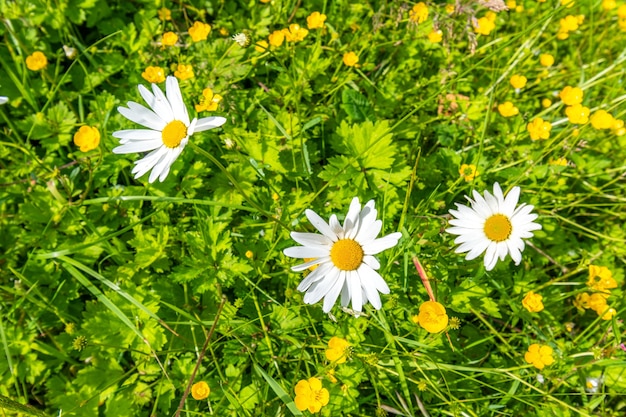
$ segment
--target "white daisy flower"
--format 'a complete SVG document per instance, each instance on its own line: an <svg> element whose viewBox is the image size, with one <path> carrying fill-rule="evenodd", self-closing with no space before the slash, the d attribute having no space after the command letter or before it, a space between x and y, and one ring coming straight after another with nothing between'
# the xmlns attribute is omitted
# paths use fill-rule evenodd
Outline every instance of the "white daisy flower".
<svg viewBox="0 0 626 417"><path fill-rule="evenodd" d="M224 124L226 120L224 117L208 117L199 119L195 118L190 122L188 111L184 103L177 79L169 75L166 80L166 93L164 94L156 84L152 84L152 92L142 85L137 86L141 95L150 108L131 101L127 103L127 107L118 107L118 111L128 119L149 129L136 129L115 131L112 135L120 140L120 146L113 149L113 153L121 154L152 151L147 155L136 162L132 172L137 179L152 169L149 178L150 183L154 182L158 177L161 182L167 177L171 166L182 152L190 137L195 133L218 127Z"/></svg>
<svg viewBox="0 0 626 417"><path fill-rule="evenodd" d="M4 104L8 102L8 97L4 96L0 96L0 105Z"/></svg>
<svg viewBox="0 0 626 417"><path fill-rule="evenodd" d="M520 194L520 187L514 187L505 197L498 183L494 183L494 195L485 190L484 198L477 191L473 191L473 200L466 196L472 208L456 203L457 210L448 210L455 218L449 222L455 227L445 229L448 233L459 235L454 242L461 245L454 252L459 253L468 252L465 259L470 260L474 259L485 251L484 264L487 271L492 270L499 259L503 260L509 253L517 266L521 261L521 253L525 247L523 239L533 237L532 231L541 229L541 225L533 222L538 216L530 213L534 207L523 203L516 208Z"/></svg>
<svg viewBox="0 0 626 417"><path fill-rule="evenodd" d="M292 271L301 271L314 266L318 266L298 285L298 291L305 292L304 303L313 304L324 298L323 309L325 313L329 312L341 293L341 305L346 308L352 300L352 309L358 313L362 312L362 306L369 301L375 309L380 309L382 305L379 293L388 294L390 290L383 278L376 271L380 266L378 260L373 256L396 245L402 234L398 232L376 239L382 228L382 220L376 220L377 212L374 201L370 201L362 208L356 196L351 203L342 227L335 214L330 217L328 224L312 210L305 210L306 216L313 226L323 234L291 232L291 237L302 246L295 246L283 250L286 256L305 259L305 263L292 267Z"/></svg>

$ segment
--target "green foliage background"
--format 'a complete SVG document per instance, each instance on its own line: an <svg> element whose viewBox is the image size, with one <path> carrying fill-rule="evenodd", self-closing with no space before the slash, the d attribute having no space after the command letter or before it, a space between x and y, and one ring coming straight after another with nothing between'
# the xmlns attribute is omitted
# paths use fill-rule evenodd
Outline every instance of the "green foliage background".
<svg viewBox="0 0 626 417"><path fill-rule="evenodd" d="M615 118L624 119L625 33L619 30L616 10L603 10L600 1L579 1L569 10L556 1L518 1L523 10L498 12L494 33L476 38L470 22L488 11L473 2L458 2L456 13L446 14L444 2L429 2L430 20L417 26L407 20L413 3L398 1L223 1L209 0L109 2L104 0L0 1L0 92L11 100L0 108L0 410L7 415L111 416L174 415L211 326L216 327L196 378L211 386L209 401L186 400L183 415L300 415L292 402L296 382L317 375L331 394L321 415L369 416L400 412L404 415L457 416L620 416L625 412L624 300L626 136L568 123L557 93L567 84L585 89L584 105L609 110ZM289 231L314 231L302 213L309 207L326 219L333 213L343 216L352 197L376 201L384 232L402 231L400 244L381 255L381 274L392 289L381 309L357 318L335 306L329 318L318 305L306 305L296 288L302 276L289 270L296 263L281 253L292 244ZM114 156L112 131L135 128L115 110L128 101L141 101L136 88L147 65L161 66L171 75L177 63L193 64L195 77L180 84L190 111L206 86L225 97L216 113L229 119L221 129L194 135L165 182L149 184L146 176L135 181L129 171L138 155ZM508 259L488 273L479 260L468 262L454 252L453 237L445 233L449 210L473 190L491 189L496 180L505 188L522 187L521 201L534 205L543 229L535 234L519 268ZM610 320L577 311L571 301L585 289L588 264L608 266L620 285L608 300L618 314ZM410 259L417 256L426 267L438 299L462 326L433 336L410 321L427 295ZM253 44L292 23L306 27L306 17L315 10L327 14L325 29L312 29L303 41L260 52ZM530 343L548 344L555 350L555 364L539 372L523 360ZM103 136L98 150L82 154L71 139L82 124L97 126ZM324 351L331 336L346 338L353 346L349 362L339 365L327 362ZM524 126L536 116L554 123L550 140L531 141ZM566 40L556 39L560 19L569 14L586 16L582 26ZM197 20L213 25L208 40L192 44L185 32ZM542 293L546 310L531 315L520 302L530 289ZM27 70L24 59L37 49L46 55L49 65L39 73ZM181 45L162 49L159 37L168 29L180 34ZM520 108L520 115L504 119L495 107L510 100ZM469 183L457 171L462 163L475 164L481 174ZM512 74L526 74L530 83L517 93L507 81ZM245 30L253 45L243 49L229 37ZM443 44L427 40L434 22L445 32ZM345 51L357 52L360 66L349 68L341 61ZM546 69L538 64L538 53L554 54L556 65ZM172 21L161 21L156 13L162 6L172 9ZM588 392L587 378L601 378L598 392ZM571 161L566 167L547 163L561 156ZM76 48L76 57L69 58L62 47ZM554 101L547 109L540 105L545 97Z"/></svg>

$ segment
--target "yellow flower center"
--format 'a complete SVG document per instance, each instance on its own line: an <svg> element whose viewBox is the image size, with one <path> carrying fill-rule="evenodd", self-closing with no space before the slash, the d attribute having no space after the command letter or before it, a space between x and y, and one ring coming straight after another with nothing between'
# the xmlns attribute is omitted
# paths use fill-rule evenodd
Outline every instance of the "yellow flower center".
<svg viewBox="0 0 626 417"><path fill-rule="evenodd" d="M330 253L331 259L334 265L341 270L348 271L356 270L362 262L364 254L363 250L360 244L351 239L340 239L332 247Z"/></svg>
<svg viewBox="0 0 626 417"><path fill-rule="evenodd" d="M162 140L164 145L169 148L175 148L179 146L181 141L187 136L187 126L181 121L177 120L173 120L165 126L165 127L162 131Z"/></svg>
<svg viewBox="0 0 626 417"><path fill-rule="evenodd" d="M502 214L497 214L493 215L487 219L484 225L484 232L488 239L496 242L500 242L504 241L510 237L512 230L512 225L508 217Z"/></svg>

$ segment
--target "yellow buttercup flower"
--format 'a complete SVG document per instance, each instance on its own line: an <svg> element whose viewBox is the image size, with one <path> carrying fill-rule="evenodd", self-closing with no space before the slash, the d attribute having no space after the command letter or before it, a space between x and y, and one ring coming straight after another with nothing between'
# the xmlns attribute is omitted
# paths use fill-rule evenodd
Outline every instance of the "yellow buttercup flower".
<svg viewBox="0 0 626 417"><path fill-rule="evenodd" d="M219 102L222 100L222 96L218 94L214 94L211 88L205 88L202 93L202 98L200 99L200 103L196 104L195 108L197 112L206 111L213 111L217 110Z"/></svg>
<svg viewBox="0 0 626 417"><path fill-rule="evenodd" d="M485 35L485 36L490 34L493 29L495 29L495 23L486 17L480 17L474 24L474 32L480 34Z"/></svg>
<svg viewBox="0 0 626 417"><path fill-rule="evenodd" d="M542 98L541 105L545 108L547 108L551 106L552 105L552 101L550 99L546 98L544 98L543 100Z"/></svg>
<svg viewBox="0 0 626 417"><path fill-rule="evenodd" d="M32 71L38 71L46 67L48 63L46 56L40 51L36 51L26 58L25 62L28 69Z"/></svg>
<svg viewBox="0 0 626 417"><path fill-rule="evenodd" d="M566 108L565 112L567 116L569 121L574 124L584 124L589 121L589 117L590 109L580 104L575 104Z"/></svg>
<svg viewBox="0 0 626 417"><path fill-rule="evenodd" d="M619 6L617 11L617 15L619 19L626 19L626 4L623 4Z"/></svg>
<svg viewBox="0 0 626 417"><path fill-rule="evenodd" d="M306 29L301 27L297 24L291 24L288 29L283 29L283 32L288 43L289 42L297 42L301 41L308 35L309 31Z"/></svg>
<svg viewBox="0 0 626 417"><path fill-rule="evenodd" d="M191 64L179 64L177 65L177 69L174 73L174 76L179 79L182 80L193 78L194 76L193 68Z"/></svg>
<svg viewBox="0 0 626 417"><path fill-rule="evenodd" d="M603 315L608 308L607 298L609 297L609 294L601 292L597 292L599 293L594 293L589 296L587 302L588 308L593 310L599 315Z"/></svg>
<svg viewBox="0 0 626 417"><path fill-rule="evenodd" d="M441 30L437 30L433 29L427 36L430 42L436 43L440 43L442 41L443 37L443 33Z"/></svg>
<svg viewBox="0 0 626 417"><path fill-rule="evenodd" d="M531 140L549 139L552 126L549 122L545 121L541 118L536 118L531 121L532 122L527 124L527 131L529 132Z"/></svg>
<svg viewBox="0 0 626 417"><path fill-rule="evenodd" d="M459 170L459 173L462 178L467 182L474 180L478 175L479 177L479 173L476 166L472 164L462 164Z"/></svg>
<svg viewBox="0 0 626 417"><path fill-rule="evenodd" d="M247 250L245 253L245 257L249 259L252 259L254 255L254 254L251 250Z"/></svg>
<svg viewBox="0 0 626 417"><path fill-rule="evenodd" d="M580 24L579 21L580 21L578 17L573 15L569 15L564 18L560 19L559 24L560 22L560 27L559 32L565 32L565 33L577 30L578 29Z"/></svg>
<svg viewBox="0 0 626 417"><path fill-rule="evenodd" d="M618 119L614 119L614 120L613 124L611 128L613 132L616 136L622 136L626 134L626 131L625 124L624 120Z"/></svg>
<svg viewBox="0 0 626 417"><path fill-rule="evenodd" d="M207 399L210 393L210 388L206 382L202 381L192 385L191 390L192 397L196 400L202 400Z"/></svg>
<svg viewBox="0 0 626 417"><path fill-rule="evenodd" d="M163 68L156 66L148 66L145 70L141 75L147 81L151 83L159 83L164 82L166 78L164 72Z"/></svg>
<svg viewBox="0 0 626 417"><path fill-rule="evenodd" d="M537 294L530 290L526 295L522 301L522 304L525 309L532 313L541 311L545 308L542 302L543 297L541 295Z"/></svg>
<svg viewBox="0 0 626 417"><path fill-rule="evenodd" d="M600 312L598 312L598 314L602 314L602 317L600 317L604 320L609 320L613 318L616 314L617 313L615 309L614 308L610 308L603 314Z"/></svg>
<svg viewBox="0 0 626 417"><path fill-rule="evenodd" d="M325 14L321 14L321 13L316 11L310 14L307 18L307 25L308 29L314 29L323 28L325 24L325 21L327 17Z"/></svg>
<svg viewBox="0 0 626 417"><path fill-rule="evenodd" d="M178 40L178 34L177 36L174 32L168 31L170 32L165 32L162 36L162 45L165 46L171 46L175 45Z"/></svg>
<svg viewBox="0 0 626 417"><path fill-rule="evenodd" d="M573 300L573 305L581 312L589 308L589 301L590 297L588 293L584 292L577 295L574 301Z"/></svg>
<svg viewBox="0 0 626 417"><path fill-rule="evenodd" d="M548 366L554 363L553 353L553 349L546 345L540 345L535 343L530 345L524 357L526 361L534 366L538 369L542 369L546 366Z"/></svg>
<svg viewBox="0 0 626 417"><path fill-rule="evenodd" d="M359 57L353 52L352 51L345 53L343 56L343 63L347 66L351 67L356 66L359 60Z"/></svg>
<svg viewBox="0 0 626 417"><path fill-rule="evenodd" d="M424 2L419 2L413 6L409 13L409 20L414 23L422 23L427 20L429 12L428 7Z"/></svg>
<svg viewBox="0 0 626 417"><path fill-rule="evenodd" d="M573 105L582 103L583 97L583 90L577 87L566 86L559 94L559 96L565 105L569 106L573 106Z"/></svg>
<svg viewBox="0 0 626 417"><path fill-rule="evenodd" d="M594 112L590 119L591 125L596 129L600 130L605 129L609 129L613 126L614 120L613 116L609 113L604 110L599 110Z"/></svg>
<svg viewBox="0 0 626 417"><path fill-rule="evenodd" d="M549 67L553 65L555 60L553 55L549 54L541 54L539 58L540 62L541 65L545 67Z"/></svg>
<svg viewBox="0 0 626 417"><path fill-rule="evenodd" d="M168 21L171 20L171 10L165 7L160 8L157 13L160 20L164 21Z"/></svg>
<svg viewBox="0 0 626 417"><path fill-rule="evenodd" d="M270 45L276 47L280 47L283 43L285 39L285 35L283 31L282 30L278 30L271 33L268 38L269 42Z"/></svg>
<svg viewBox="0 0 626 417"><path fill-rule="evenodd" d="M549 165L560 166L567 166L568 164L568 163L567 159L563 157L560 157L556 159L550 158L550 160L548 162Z"/></svg>
<svg viewBox="0 0 626 417"><path fill-rule="evenodd" d="M519 89L523 88L526 84L528 79L524 76L515 74L517 75L513 75L510 79L510 83L514 88Z"/></svg>
<svg viewBox="0 0 626 417"><path fill-rule="evenodd" d="M519 114L519 110L512 102L508 101L499 105L498 106L498 111L502 117L511 117L516 115Z"/></svg>
<svg viewBox="0 0 626 417"><path fill-rule="evenodd" d="M211 26L208 24L202 22L196 21L193 26L188 29L188 32L191 37L193 42L198 42L204 40L206 40L208 36L211 31Z"/></svg>
<svg viewBox="0 0 626 417"><path fill-rule="evenodd" d="M79 130L74 134L73 140L75 145L79 147L82 152L87 152L97 148L100 142L100 132L96 127L86 126L81 126Z"/></svg>
<svg viewBox="0 0 626 417"><path fill-rule="evenodd" d="M617 288L617 281L613 278L612 273L607 267L603 266L589 265L589 277L587 282L587 286L596 291L605 292L610 289Z"/></svg>
<svg viewBox="0 0 626 417"><path fill-rule="evenodd" d="M560 0L561 5L566 7L569 8L573 7L575 3L574 0Z"/></svg>
<svg viewBox="0 0 626 417"><path fill-rule="evenodd" d="M296 396L294 401L298 410L302 411L307 410L312 413L316 413L320 411L322 407L328 404L329 400L329 394L328 390L322 387L322 383L320 379L313 377L306 380L301 380L296 384L295 389Z"/></svg>
<svg viewBox="0 0 626 417"><path fill-rule="evenodd" d="M618 6L617 5L615 0L603 0L602 3L602 8L606 11L608 11L613 9Z"/></svg>
<svg viewBox="0 0 626 417"><path fill-rule="evenodd" d="M255 51L262 53L267 51L269 47L269 46L268 42L264 40L261 40L256 42L254 47Z"/></svg>
<svg viewBox="0 0 626 417"><path fill-rule="evenodd" d="M455 5L453 4L447 4L446 3L445 10L447 14L451 14L454 13L455 9Z"/></svg>
<svg viewBox="0 0 626 417"><path fill-rule="evenodd" d="M444 330L448 324L448 318L445 307L441 304L435 301L426 301L419 307L419 315L414 317L413 320L430 333L438 333Z"/></svg>
<svg viewBox="0 0 626 417"><path fill-rule="evenodd" d="M348 348L352 345L346 340L335 336L329 340L328 344L328 348L325 352L325 355L328 360L337 364L345 363L350 352Z"/></svg>

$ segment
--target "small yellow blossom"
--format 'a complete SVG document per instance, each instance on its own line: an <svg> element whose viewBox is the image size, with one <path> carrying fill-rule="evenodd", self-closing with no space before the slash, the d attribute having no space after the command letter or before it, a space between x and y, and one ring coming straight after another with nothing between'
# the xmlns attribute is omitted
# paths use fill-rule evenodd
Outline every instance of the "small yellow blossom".
<svg viewBox="0 0 626 417"><path fill-rule="evenodd" d="M565 112L567 116L570 123L577 124L581 125L587 123L589 120L590 109L580 104L575 104L566 108Z"/></svg>
<svg viewBox="0 0 626 417"><path fill-rule="evenodd" d="M560 0L560 4L565 7L570 8L573 6L574 6L575 2L574 0Z"/></svg>
<svg viewBox="0 0 626 417"><path fill-rule="evenodd" d="M38 71L46 67L48 63L46 56L40 51L36 51L26 58L25 62L28 69L32 71Z"/></svg>
<svg viewBox="0 0 626 417"><path fill-rule="evenodd" d="M288 29L283 29L283 32L288 43L289 42L297 42L301 41L308 35L309 31L306 29L301 27L297 24L291 24Z"/></svg>
<svg viewBox="0 0 626 417"><path fill-rule="evenodd" d="M542 302L543 297L541 295L537 294L530 290L526 295L522 301L522 304L525 309L532 313L541 311L545 308Z"/></svg>
<svg viewBox="0 0 626 417"><path fill-rule="evenodd" d="M449 323L449 325L450 329L454 330L458 330L460 328L461 324L461 320L457 317L451 317Z"/></svg>
<svg viewBox="0 0 626 417"><path fill-rule="evenodd" d="M490 34L493 29L495 29L495 23L490 20L486 17L480 17L474 24L474 32L485 36Z"/></svg>
<svg viewBox="0 0 626 417"><path fill-rule="evenodd" d="M623 4L619 6L617 11L617 15L619 19L626 19L626 4Z"/></svg>
<svg viewBox="0 0 626 417"><path fill-rule="evenodd" d="M549 122L545 121L541 118L536 118L531 121L532 122L527 124L527 131L529 132L531 140L549 139L552 126Z"/></svg>
<svg viewBox="0 0 626 417"><path fill-rule="evenodd" d="M620 31L625 32L626 32L626 18L620 18L618 21L618 25L620 29Z"/></svg>
<svg viewBox="0 0 626 417"><path fill-rule="evenodd" d="M581 312L589 308L589 301L590 297L588 293L584 292L577 295L574 301L573 300L573 305Z"/></svg>
<svg viewBox="0 0 626 417"><path fill-rule="evenodd" d="M448 324L448 318L445 307L441 304L435 301L426 301L419 307L419 315L413 317L413 321L418 324L430 333L438 333L444 330Z"/></svg>
<svg viewBox="0 0 626 417"><path fill-rule="evenodd" d="M497 14L496 13L492 11L488 11L485 15L486 18L493 23L495 23L497 18Z"/></svg>
<svg viewBox="0 0 626 417"><path fill-rule="evenodd" d="M618 6L617 5L615 0L603 0L602 3L602 8L606 11L608 11L613 9Z"/></svg>
<svg viewBox="0 0 626 417"><path fill-rule="evenodd" d="M549 67L553 65L555 60L553 55L549 54L541 54L539 58L540 62L541 65L545 67Z"/></svg>
<svg viewBox="0 0 626 417"><path fill-rule="evenodd" d="M525 353L524 357L526 361L534 366L538 369L542 369L546 366L548 366L554 363L553 353L553 349L546 345L540 345L535 343L530 345L527 352Z"/></svg>
<svg viewBox="0 0 626 417"><path fill-rule="evenodd" d="M326 372L326 376L329 380L330 382L334 384L335 383L338 381L336 377L335 379L335 370L333 367Z"/></svg>
<svg viewBox="0 0 626 417"><path fill-rule="evenodd" d="M174 32L168 31L170 32L165 32L162 36L162 45L165 46L171 46L175 45L178 40L178 34L177 36Z"/></svg>
<svg viewBox="0 0 626 417"><path fill-rule="evenodd" d="M193 26L188 29L188 32L191 37L193 42L198 42L204 40L206 40L211 31L211 26L208 24L202 22L196 21Z"/></svg>
<svg viewBox="0 0 626 417"><path fill-rule="evenodd" d="M573 105L582 103L583 97L583 90L577 87L566 86L559 94L559 96L565 105L569 106L573 106Z"/></svg>
<svg viewBox="0 0 626 417"><path fill-rule="evenodd" d="M610 289L617 288L617 284L616 280L612 277L612 273L606 266L589 265L589 277L586 285L592 289L596 291L605 292Z"/></svg>
<svg viewBox="0 0 626 417"><path fill-rule="evenodd" d="M611 320L616 314L617 313L615 309L613 308L609 308L602 316L601 318L604 320ZM599 313L597 314L601 314L603 313Z"/></svg>
<svg viewBox="0 0 626 417"><path fill-rule="evenodd" d="M462 164L459 170L459 174L464 180L468 182L473 181L478 175L479 177L479 173L476 166L472 164Z"/></svg>
<svg viewBox="0 0 626 417"><path fill-rule="evenodd" d="M517 6L516 0L507 0L506 2L506 6L511 10L516 8Z"/></svg>
<svg viewBox="0 0 626 417"><path fill-rule="evenodd" d="M580 130L577 128L576 128L572 130L572 136L574 137L578 137L580 133Z"/></svg>
<svg viewBox="0 0 626 417"><path fill-rule="evenodd" d="M283 43L285 39L285 35L283 31L282 30L278 30L271 33L268 38L269 42L270 45L276 47L280 47Z"/></svg>
<svg viewBox="0 0 626 417"><path fill-rule="evenodd" d="M211 88L205 88L202 93L202 96L199 103L195 105L196 112L207 111L213 111L217 110L219 102L222 100L222 96L218 94L214 94Z"/></svg>
<svg viewBox="0 0 626 417"><path fill-rule="evenodd" d="M440 43L442 41L443 37L443 33L441 30L437 30L433 29L427 36L430 42L436 43Z"/></svg>
<svg viewBox="0 0 626 417"><path fill-rule="evenodd" d="M359 60L359 58L354 52L350 51L351 52L346 52L343 56L343 63L347 66L351 67L356 66Z"/></svg>
<svg viewBox="0 0 626 417"><path fill-rule="evenodd" d="M81 126L78 131L74 135L73 140L75 145L79 147L82 152L87 152L97 148L100 142L100 134L99 130L95 127L89 126Z"/></svg>
<svg viewBox="0 0 626 417"><path fill-rule="evenodd" d="M346 340L335 336L329 340L328 344L328 348L325 352L325 355L328 360L337 364L341 364L346 362L349 352L350 343Z"/></svg>
<svg viewBox="0 0 626 417"><path fill-rule="evenodd" d="M578 15L577 17L576 15L577 22L579 26L582 25L585 19L585 16L583 15Z"/></svg>
<svg viewBox="0 0 626 417"><path fill-rule="evenodd" d="M245 257L249 259L252 259L254 255L252 251L251 250L247 250L245 253Z"/></svg>
<svg viewBox="0 0 626 417"><path fill-rule="evenodd" d="M191 390L192 397L196 400L202 400L207 399L210 393L210 388L206 382L202 381L192 385Z"/></svg>
<svg viewBox="0 0 626 417"><path fill-rule="evenodd" d="M574 31L578 29L580 24L577 16L569 15L564 18L560 19L560 27L559 32L565 32L565 33Z"/></svg>
<svg viewBox="0 0 626 417"><path fill-rule="evenodd" d="M229 32L227 28L223 27L220 27L218 31L220 35L224 37L228 37L230 33Z"/></svg>
<svg viewBox="0 0 626 417"><path fill-rule="evenodd" d="M541 105L545 108L547 108L551 106L552 105L552 101L550 99L546 98L544 98L543 100L542 98Z"/></svg>
<svg viewBox="0 0 626 417"><path fill-rule="evenodd" d="M413 6L409 13L409 20L414 23L422 23L427 20L429 12L428 7L424 2L419 2Z"/></svg>
<svg viewBox="0 0 626 417"><path fill-rule="evenodd" d="M616 136L622 136L626 134L626 131L625 124L624 120L618 119L614 119L614 122L612 127L611 128L613 132Z"/></svg>
<svg viewBox="0 0 626 417"><path fill-rule="evenodd" d="M177 69L174 73L175 77L181 80L184 80L189 79L194 77L194 75L193 68L191 64L177 64Z"/></svg>
<svg viewBox="0 0 626 417"><path fill-rule="evenodd" d="M257 41L254 47L255 51L262 53L268 50L269 46L268 42L264 40L259 40L261 41Z"/></svg>
<svg viewBox="0 0 626 417"><path fill-rule="evenodd" d="M308 29L314 29L323 28L325 24L325 21L327 17L325 14L321 14L321 13L316 11L310 14L307 18L307 25Z"/></svg>
<svg viewBox="0 0 626 417"><path fill-rule="evenodd" d="M148 66L145 70L141 75L147 81L151 83L160 83L166 80L163 68L156 66Z"/></svg>
<svg viewBox="0 0 626 417"><path fill-rule="evenodd" d="M265 3L266 4L271 2L271 0L260 0L261 3Z"/></svg>
<svg viewBox="0 0 626 417"><path fill-rule="evenodd" d="M549 165L560 166L567 166L568 164L568 163L567 159L563 157L560 157L556 159L550 158L550 160L548 162Z"/></svg>
<svg viewBox="0 0 626 417"><path fill-rule="evenodd" d="M605 129L609 129L613 126L614 120L613 116L609 113L604 110L596 110L590 118L590 122L594 128L600 130Z"/></svg>
<svg viewBox="0 0 626 417"><path fill-rule="evenodd" d="M296 396L295 401L296 407L301 411L307 410L312 413L316 413L320 411L322 407L328 404L329 400L329 394L328 390L322 387L322 383L320 379L313 377L306 380L301 380L296 384L295 389Z"/></svg>
<svg viewBox="0 0 626 417"><path fill-rule="evenodd" d="M502 117L511 117L516 115L519 114L519 110L512 102L508 101L498 105L498 111Z"/></svg>
<svg viewBox="0 0 626 417"><path fill-rule="evenodd" d="M594 293L589 296L588 301L588 308L593 310L599 315L603 315L608 308L607 298L610 296L606 293L601 292L597 293Z"/></svg>
<svg viewBox="0 0 626 417"><path fill-rule="evenodd" d="M165 21L170 21L171 19L171 10L165 7L163 7L157 11L158 16L160 20Z"/></svg>
<svg viewBox="0 0 626 417"><path fill-rule="evenodd" d="M523 88L526 84L527 83L527 79L525 76L516 74L517 75L513 75L510 79L510 83L514 88L519 89Z"/></svg>
<svg viewBox="0 0 626 417"><path fill-rule="evenodd" d="M451 14L454 13L455 9L455 5L453 4L447 4L446 3L445 10L447 14Z"/></svg>

